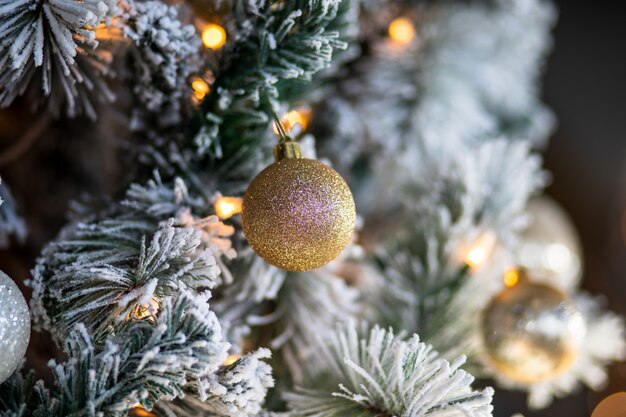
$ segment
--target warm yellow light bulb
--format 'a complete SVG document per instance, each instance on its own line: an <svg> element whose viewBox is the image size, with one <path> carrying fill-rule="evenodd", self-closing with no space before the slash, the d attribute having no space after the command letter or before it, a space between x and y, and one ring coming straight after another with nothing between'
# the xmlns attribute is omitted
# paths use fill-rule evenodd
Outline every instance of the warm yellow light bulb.
<svg viewBox="0 0 626 417"><path fill-rule="evenodd" d="M194 98L199 101L202 101L209 92L210 88L208 84L205 80L200 77L195 77L192 81L191 85L193 92Z"/></svg>
<svg viewBox="0 0 626 417"><path fill-rule="evenodd" d="M281 123L286 133L290 133L296 124L300 125L303 132L307 128L309 123L311 111L308 109L300 109L296 110L293 110L286 113L281 117ZM275 134L278 134L279 132L275 123L274 122L273 129Z"/></svg>
<svg viewBox="0 0 626 417"><path fill-rule="evenodd" d="M388 29L389 35L392 40L396 43L401 45L405 45L410 43L414 39L415 35L415 29L412 22L408 18L402 17L398 17L391 22Z"/></svg>
<svg viewBox="0 0 626 417"><path fill-rule="evenodd" d="M153 320L156 316L158 312L159 306L158 301L153 298L148 304L140 305L136 307L132 314L135 318L140 320L148 318L149 320Z"/></svg>
<svg viewBox="0 0 626 417"><path fill-rule="evenodd" d="M144 409L140 402L136 402L131 408L131 412L130 414L134 417L156 417L156 415Z"/></svg>
<svg viewBox="0 0 626 417"><path fill-rule="evenodd" d="M512 267L507 269L504 273L503 277L504 283L507 287L514 287L519 282L520 276L518 269L514 267Z"/></svg>
<svg viewBox="0 0 626 417"><path fill-rule="evenodd" d="M230 354L224 363L224 366L229 366L235 363L239 358L239 356L234 354Z"/></svg>
<svg viewBox="0 0 626 417"><path fill-rule="evenodd" d="M229 197L221 196L217 198L214 206L216 213L220 219L227 219L231 217L236 214L241 213L242 209L242 198L238 197Z"/></svg>
<svg viewBox="0 0 626 417"><path fill-rule="evenodd" d="M486 263L494 249L496 241L496 237L492 232L487 232L482 234L469 245L465 248L464 261L470 268L477 269L481 267Z"/></svg>
<svg viewBox="0 0 626 417"><path fill-rule="evenodd" d="M209 24L203 29L202 36L202 40L205 47L212 49L217 49L221 47L226 41L226 31L221 26L214 24Z"/></svg>

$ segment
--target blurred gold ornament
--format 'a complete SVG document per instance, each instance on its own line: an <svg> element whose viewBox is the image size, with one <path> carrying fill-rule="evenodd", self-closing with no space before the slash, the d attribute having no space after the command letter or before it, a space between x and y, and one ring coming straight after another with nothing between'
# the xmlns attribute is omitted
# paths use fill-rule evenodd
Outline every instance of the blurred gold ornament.
<svg viewBox="0 0 626 417"><path fill-rule="evenodd" d="M530 385L539 382L552 379L567 371L578 357L580 347L586 332L586 326L583 316L575 304L562 292L548 285L530 282L522 270L517 270L517 284L502 290L491 302L483 313L481 330L485 350L490 363L499 374L518 383Z"/></svg>
<svg viewBox="0 0 626 417"><path fill-rule="evenodd" d="M239 197L233 197L223 196L219 195L216 200L214 206L217 215L220 219L224 220L229 218L236 214L241 213L242 209L243 199Z"/></svg>
<svg viewBox="0 0 626 417"><path fill-rule="evenodd" d="M276 162L266 168L252 182L245 193L241 217L243 230L250 245L258 255L271 264L289 271L308 271L324 265L337 257L349 242L355 227L356 216L354 199L348 186L341 176L331 168L316 160L302 158L300 146L289 139L278 144L274 150Z"/></svg>
<svg viewBox="0 0 626 417"><path fill-rule="evenodd" d="M212 49L217 49L223 46L226 41L227 36L224 28L216 24L210 23L205 26L202 31L202 40L205 47Z"/></svg>
<svg viewBox="0 0 626 417"><path fill-rule="evenodd" d="M613 394L609 396L599 403L592 413L591 417L626 417L626 392L619 392Z"/></svg>
<svg viewBox="0 0 626 417"><path fill-rule="evenodd" d="M396 43L400 45L404 45L408 44L414 40L415 36L415 29L413 23L408 18L404 17L398 17L391 22L389 26L388 31L390 38Z"/></svg>
<svg viewBox="0 0 626 417"><path fill-rule="evenodd" d="M530 274L538 280L548 282L561 288L568 289L576 287L580 280L582 272L581 264L582 254L581 245L574 226L567 213L553 200L545 196L530 199L528 206L528 212L531 217L531 223L520 235L521 244L516 255L516 263L528 270Z"/></svg>

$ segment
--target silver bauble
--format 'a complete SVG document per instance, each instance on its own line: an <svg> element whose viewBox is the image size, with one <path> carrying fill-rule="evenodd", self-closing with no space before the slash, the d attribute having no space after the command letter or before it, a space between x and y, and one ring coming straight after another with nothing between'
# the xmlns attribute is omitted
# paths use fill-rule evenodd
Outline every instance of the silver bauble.
<svg viewBox="0 0 626 417"><path fill-rule="evenodd" d="M482 333L485 351L490 364L499 375L515 382L528 385L555 378L569 369L578 356L586 331L584 317L575 304L563 292L545 284L533 283L523 278L517 285L505 289L494 298L484 311L482 321Z"/></svg>
<svg viewBox="0 0 626 417"><path fill-rule="evenodd" d="M27 348L30 337L30 316L27 304L22 294L15 283L4 273L0 270L0 383L8 379L21 363Z"/></svg>
<svg viewBox="0 0 626 417"><path fill-rule="evenodd" d="M546 196L542 196L531 199L528 204L527 211L531 218L531 223L520 233L520 240L521 244L517 251L516 264L528 270L534 279L551 284L563 289L571 289L577 287L582 274L582 248L576 230L568 214L552 199Z"/></svg>

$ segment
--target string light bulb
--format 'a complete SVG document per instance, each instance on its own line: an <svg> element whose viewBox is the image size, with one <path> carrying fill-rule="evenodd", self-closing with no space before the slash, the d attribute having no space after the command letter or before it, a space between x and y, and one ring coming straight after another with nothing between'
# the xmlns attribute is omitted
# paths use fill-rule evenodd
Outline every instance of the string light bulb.
<svg viewBox="0 0 626 417"><path fill-rule="evenodd" d="M229 218L237 214L241 213L243 203L242 198L238 197L231 197L219 195L218 196L215 201L214 207L217 215L220 219L224 220Z"/></svg>
<svg viewBox="0 0 626 417"><path fill-rule="evenodd" d="M503 277L504 282L505 286L509 287L509 288L513 287L518 284L518 283L520 279L520 274L519 270L515 267L510 267L504 272Z"/></svg>
<svg viewBox="0 0 626 417"><path fill-rule="evenodd" d="M131 408L131 416L136 417L156 417L156 415L155 414L148 411L140 404L142 403L136 402Z"/></svg>
<svg viewBox="0 0 626 417"><path fill-rule="evenodd" d="M290 111L286 113L282 116L280 120L283 127L286 133L290 133L294 127L298 124L301 126L302 131L306 130L310 121L311 111L310 109L306 109L302 108L304 109L299 109ZM278 127L277 129L276 123L273 123L273 130L275 134L279 134Z"/></svg>
<svg viewBox="0 0 626 417"><path fill-rule="evenodd" d="M138 305L131 314L136 319L142 320L145 319L154 320L158 312L159 306L157 299L152 298L148 304Z"/></svg>
<svg viewBox="0 0 626 417"><path fill-rule="evenodd" d="M415 29L413 23L408 18L404 17L398 17L391 22L389 26L388 31L390 37L393 42L400 45L406 45L412 42L415 37Z"/></svg>
<svg viewBox="0 0 626 417"><path fill-rule="evenodd" d="M210 90L209 84L201 77L194 77L191 84L192 89L194 98L199 102L201 102L209 92Z"/></svg>
<svg viewBox="0 0 626 417"><path fill-rule="evenodd" d="M217 49L223 46L226 41L227 36L224 28L216 24L210 23L205 26L202 32L202 41L206 48L213 49Z"/></svg>
<svg viewBox="0 0 626 417"><path fill-rule="evenodd" d="M224 363L223 365L225 366L229 366L235 363L239 358L239 356L234 354L230 354Z"/></svg>
<svg viewBox="0 0 626 417"><path fill-rule="evenodd" d="M496 237L494 233L490 232L484 232L469 245L464 249L464 262L472 269L478 269L484 265L488 260L495 247L496 241Z"/></svg>

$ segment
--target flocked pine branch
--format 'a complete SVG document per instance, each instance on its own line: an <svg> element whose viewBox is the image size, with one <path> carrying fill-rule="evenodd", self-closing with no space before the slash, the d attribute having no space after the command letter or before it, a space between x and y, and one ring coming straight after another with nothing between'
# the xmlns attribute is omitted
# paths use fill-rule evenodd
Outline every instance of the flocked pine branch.
<svg viewBox="0 0 626 417"><path fill-rule="evenodd" d="M493 390L489 388L477 392L470 387L474 378L459 368L464 362L463 356L452 363L439 358L429 345L420 342L417 334L407 340L377 327L373 328L368 335L360 336L355 326L348 326L344 329L339 329L329 340L318 345L318 357L309 363L309 378L304 386L285 396L294 415L314 417L389 416L417 417L422 416L463 416L482 417L491 416L492 409L491 402Z"/></svg>
<svg viewBox="0 0 626 417"><path fill-rule="evenodd" d="M322 0L287 2L262 2L249 0L242 2L228 2L232 10L225 25L231 33L230 39L218 54L222 56L212 70L215 81L202 105L203 125L195 141L201 152L211 149L214 156L228 155L248 142L257 146L269 123L268 105L275 107L281 87L290 80L309 81L318 72L330 66L335 50L345 49L348 45L339 38L339 32L326 29L332 25L340 10L340 1L334 0L330 1Z"/></svg>
<svg viewBox="0 0 626 417"><path fill-rule="evenodd" d="M225 268L220 267L222 256L234 257L229 238L233 231L224 225L214 216L203 220L194 218L189 211L193 203L181 181L175 181L174 188L167 188L158 178L144 187L135 185L129 190L126 201L116 206L105 220L93 220L70 225L47 247L34 270L31 285L34 289L31 307L36 325L49 330L54 325L58 338L79 321L100 337L127 323L129 317L142 316L152 301L158 301L186 289L202 292L218 283Z"/></svg>
<svg viewBox="0 0 626 417"><path fill-rule="evenodd" d="M60 105L64 104L69 115L85 114L96 117L91 96L110 100L114 97L101 76L108 73L112 55L106 51L97 51L96 29L99 25L108 23L110 18L118 15L121 11L117 6L118 0L1 0L0 8L3 24L0 28L0 106L7 106L19 95L24 94L31 86L34 91L42 90L44 96L49 97L49 109L57 113Z"/></svg>
<svg viewBox="0 0 626 417"><path fill-rule="evenodd" d="M271 352L266 349L261 349L253 353L240 357L232 364L222 366L217 372L204 379L199 380L197 384L193 384L191 390L199 393L169 402L165 402L157 405L156 411L161 415L171 416L172 415L192 417L253 417L264 415L262 407L267 395L268 390L274 386L271 367L262 360L271 357Z"/></svg>
<svg viewBox="0 0 626 417"><path fill-rule="evenodd" d="M188 120L184 117L189 111L192 92L189 79L191 75L199 73L202 60L200 39L193 25L185 25L179 19L178 7L167 5L160 1L132 1L127 3L121 25L125 37L130 40L131 45L128 50L129 61L125 76L134 93L133 112L131 116L130 126L133 131L149 131L156 132L160 129L175 126L179 128L182 123ZM154 147L163 144L153 143Z"/></svg>
<svg viewBox="0 0 626 417"><path fill-rule="evenodd" d="M182 292L175 298L167 298L162 301L162 308L154 323L148 321L138 322L115 335L107 338L101 350L85 326L79 324L70 333L65 345L68 358L66 362L50 364L55 381L54 387L46 388L42 382L36 383L33 390L32 377L24 378L18 373L2 384L0 391L0 404L3 410L2 416L99 416L127 416L129 409L139 403L150 409L158 400L172 400L185 395L185 387L193 381L208 377L217 371L226 358L229 345L223 338L217 318L210 310L204 297Z"/></svg>

